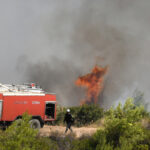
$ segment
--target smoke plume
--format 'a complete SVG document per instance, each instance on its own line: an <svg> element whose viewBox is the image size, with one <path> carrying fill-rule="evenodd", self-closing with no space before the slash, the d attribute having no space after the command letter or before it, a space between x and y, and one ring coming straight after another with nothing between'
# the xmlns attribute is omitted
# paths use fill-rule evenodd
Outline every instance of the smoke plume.
<svg viewBox="0 0 150 150"><path fill-rule="evenodd" d="M150 96L149 92L150 84L149 78L150 74L149 70L150 66L149 56L150 56L149 44L150 38L150 23L149 19L150 7L150 0L128 0L124 1L120 0L97 0L93 1L89 0L71 0L57 1L47 0L43 1L37 0L24 1L13 0L15 1L3 0L0 3L1 20L0 29L0 37L1 59L0 58L1 80L2 83L23 82L35 82L41 85L46 90L52 92L56 92L59 102L64 105L77 105L84 94L81 90L74 86L74 82L78 77L88 73L95 64L102 66L109 65L109 72L106 78L102 95L104 107L108 107L113 104L116 100L121 100L132 95L133 91L137 88L145 93L145 97L147 101Z"/></svg>

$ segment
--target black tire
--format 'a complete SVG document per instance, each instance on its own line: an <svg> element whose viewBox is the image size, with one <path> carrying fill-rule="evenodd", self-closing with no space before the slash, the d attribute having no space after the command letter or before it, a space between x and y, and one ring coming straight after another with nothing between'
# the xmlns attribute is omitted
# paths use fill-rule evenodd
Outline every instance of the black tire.
<svg viewBox="0 0 150 150"><path fill-rule="evenodd" d="M29 121L30 125L31 128L36 129L40 129L41 127L40 121L37 119L33 119Z"/></svg>

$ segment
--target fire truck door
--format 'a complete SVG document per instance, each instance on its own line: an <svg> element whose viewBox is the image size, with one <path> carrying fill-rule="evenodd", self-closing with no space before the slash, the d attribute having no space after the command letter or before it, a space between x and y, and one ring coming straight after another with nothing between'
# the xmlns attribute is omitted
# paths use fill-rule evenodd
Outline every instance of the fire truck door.
<svg viewBox="0 0 150 150"><path fill-rule="evenodd" d="M0 120L2 116L2 108L3 102L4 101L0 100Z"/></svg>
<svg viewBox="0 0 150 150"><path fill-rule="evenodd" d="M48 119L54 119L55 113L55 103L50 102L46 102L45 115L46 115Z"/></svg>

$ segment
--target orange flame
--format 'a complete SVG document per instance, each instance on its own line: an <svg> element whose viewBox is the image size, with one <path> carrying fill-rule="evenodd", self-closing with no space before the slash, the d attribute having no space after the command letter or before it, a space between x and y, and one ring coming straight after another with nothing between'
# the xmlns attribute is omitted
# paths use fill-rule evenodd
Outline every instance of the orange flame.
<svg viewBox="0 0 150 150"><path fill-rule="evenodd" d="M81 86L86 88L87 89L86 94L86 96L84 100L82 100L80 104L82 105L85 104L90 104L92 103L97 104L98 100L98 97L101 92L103 88L104 75L107 73L108 67L103 67L105 68L99 67L97 65L93 68L92 72L84 76L78 78L75 83L77 86Z"/></svg>

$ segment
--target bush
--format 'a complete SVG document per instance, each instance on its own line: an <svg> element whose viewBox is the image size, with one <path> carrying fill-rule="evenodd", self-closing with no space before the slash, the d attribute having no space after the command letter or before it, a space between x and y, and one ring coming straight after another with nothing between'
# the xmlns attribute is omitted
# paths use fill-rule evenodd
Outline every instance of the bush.
<svg viewBox="0 0 150 150"><path fill-rule="evenodd" d="M85 105L78 107L72 107L71 110L73 112L75 119L76 122L75 122L77 126L81 126L90 124L94 122L103 117L104 114L103 109L96 105L86 105L85 103Z"/></svg>
<svg viewBox="0 0 150 150"><path fill-rule="evenodd" d="M144 107L140 105L141 106L135 106L133 102L133 100L134 99L131 98L127 99L123 107L121 103L119 103L119 104L116 108L116 109L111 108L109 109L111 110L107 111L106 116L107 119L116 118L120 119L125 118L126 118L129 123L133 123L138 121L142 119L144 116L145 118L145 111Z"/></svg>
<svg viewBox="0 0 150 150"><path fill-rule="evenodd" d="M75 134L74 133L66 134L65 136L61 134L63 133L58 132L52 132L50 136L50 140L51 139L56 142L59 148L59 150L71 150L72 144L72 143L75 139Z"/></svg>
<svg viewBox="0 0 150 150"><path fill-rule="evenodd" d="M89 124L94 122L103 117L104 113L103 109L98 106L94 105L81 105L83 106L70 107L71 113L75 121L74 124L77 126L89 125ZM66 111L67 108L61 107L59 106L57 114L56 124L63 124L63 122Z"/></svg>
<svg viewBox="0 0 150 150"><path fill-rule="evenodd" d="M23 119L18 124L18 121L15 122L10 126L5 130L7 131L1 131L0 134L0 150L44 150L42 149L46 150L57 149L57 148L53 142L49 139L48 140L38 137L38 130L33 130L35 129L30 128L29 121L31 117L26 113L23 115Z"/></svg>
<svg viewBox="0 0 150 150"><path fill-rule="evenodd" d="M91 138L87 138L80 140L75 140L73 144L74 146L72 150L146 150L150 149L150 131L145 129L141 127L141 125L139 121L142 119L143 115L144 108L141 106L136 106L133 104L133 100L131 98L126 101L126 102L124 106L123 107L120 103L116 109L111 108L107 114L106 120L105 123L105 129L103 130L98 130Z"/></svg>

